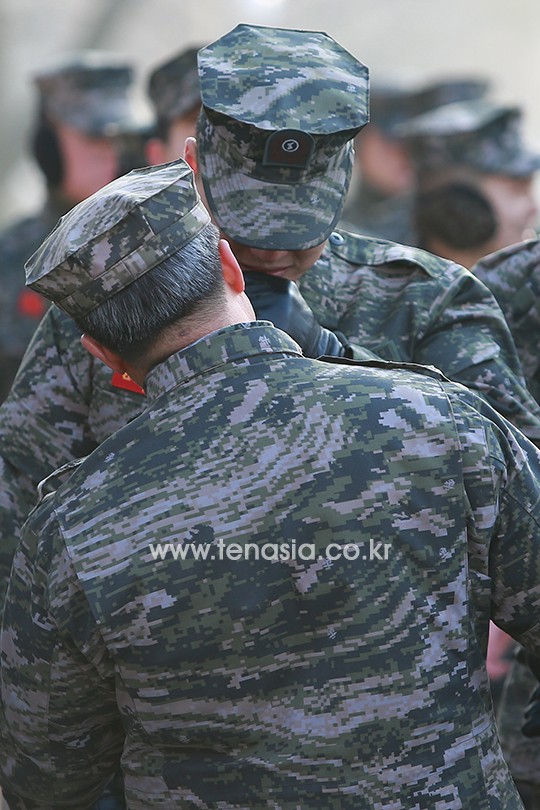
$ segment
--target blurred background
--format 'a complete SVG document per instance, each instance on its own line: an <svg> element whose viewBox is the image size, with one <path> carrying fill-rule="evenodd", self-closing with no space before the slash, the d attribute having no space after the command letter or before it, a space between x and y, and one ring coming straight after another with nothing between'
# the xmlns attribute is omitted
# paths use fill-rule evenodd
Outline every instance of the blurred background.
<svg viewBox="0 0 540 810"><path fill-rule="evenodd" d="M477 73L492 81L494 95L500 100L521 105L525 111L525 131L529 141L540 146L540 3L536 0L443 0L192 0L0 0L0 224L6 224L21 214L37 209L44 195L41 176L28 155L28 138L35 106L32 73L60 52L86 47L113 51L133 60L137 70L140 111L147 112L144 90L147 70L188 45L210 42L241 22L325 30L369 66L372 78L382 80L388 74L421 80L433 76Z"/></svg>

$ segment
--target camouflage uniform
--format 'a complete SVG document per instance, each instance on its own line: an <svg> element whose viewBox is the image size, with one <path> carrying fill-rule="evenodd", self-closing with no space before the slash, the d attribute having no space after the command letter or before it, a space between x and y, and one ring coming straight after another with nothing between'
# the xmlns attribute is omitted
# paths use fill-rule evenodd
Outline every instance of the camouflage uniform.
<svg viewBox="0 0 540 810"><path fill-rule="evenodd" d="M540 240L530 240L529 241L508 247L482 259L474 266L473 271L495 295L509 325L521 362L528 388L540 403L540 355L539 351L540 333Z"/></svg>
<svg viewBox="0 0 540 810"><path fill-rule="evenodd" d="M488 89L487 81L477 78L461 78L455 77L431 82L426 85L400 81L377 84L371 86L370 127L378 128L383 138L405 144L399 127L410 119L440 106L462 100L483 97ZM376 188L360 175L352 188L345 205L342 220L342 227L368 236L385 239L409 245L419 245L412 218L413 193L389 194ZM362 140L362 132L357 139Z"/></svg>
<svg viewBox="0 0 540 810"><path fill-rule="evenodd" d="M96 52L90 51L64 57L52 66L42 70L35 78L39 94L40 114L46 116L51 123L62 122L88 134L116 137L136 128L140 123L129 95L133 77L132 68L123 62ZM5 228L0 235L0 262L2 282L2 292L0 296L0 402L7 395L19 364L30 339L47 307L44 298L24 287L24 263L39 246L58 221L76 201L66 199L58 188L50 186L43 210Z"/></svg>
<svg viewBox="0 0 540 810"><path fill-rule="evenodd" d="M420 251L340 233L331 236L319 262L301 280L301 290L325 327L336 327L358 343L357 356L365 359L375 353L384 358L438 365L446 375L476 389L493 405L537 442L540 438L539 408L523 387L520 368L508 329L494 300L468 271ZM33 484L74 457L91 452L105 438L144 409L144 395L90 357L80 344L78 331L64 314L52 307L38 329L10 396L0 411L0 454L5 461L2 484L5 506L0 509L0 527L5 555L9 561L21 516L27 514ZM318 133L308 136L314 140L319 220L311 216L314 191L308 181L302 184L300 199L282 184L272 206L266 197L275 193L273 184L241 173L255 165L248 147L251 142L264 153L265 142L258 126L255 138L245 136L246 123L228 118L227 125L203 128L199 151L204 181L224 231L267 247L272 229L281 240L290 233L296 246L320 243L341 211L344 185L350 175L352 156L349 135L367 120L367 72L359 70L357 60L337 47L331 56L340 72L339 94L358 101L357 106L344 105L338 121L317 120ZM241 109L240 116L251 113L241 91L236 95L231 76L235 74L215 45L201 52L202 85L210 116L223 123L226 108ZM312 114L313 91L307 86L304 67L304 105L295 107L294 114L301 116L301 124L307 128ZM276 126L289 128L290 98L286 95L274 99ZM242 41L261 31L251 26L239 26L232 53L242 53ZM279 173L290 183L304 168L270 166L260 171ZM331 87L316 96L327 111L337 98L329 96ZM222 90L221 69L227 72L228 103L219 103ZM331 158L333 169L328 180L317 169ZM254 75L253 62L241 76L244 84ZM250 183L250 193L236 189L240 182ZM279 54L268 52L267 65L279 59ZM269 110L258 123L268 128ZM284 130L265 130L266 139ZM260 40L252 51L260 61ZM314 58L304 46L303 61ZM354 82L349 90L348 76L354 70ZM291 70L289 58L280 71ZM240 208L239 216L231 210L234 204ZM291 40L297 50L299 37Z"/></svg>
<svg viewBox="0 0 540 810"><path fill-rule="evenodd" d="M2 707L0 773L10 808L88 807L122 762L127 808L283 808L450 810L457 807L520 808L519 798L502 757L491 711L484 657L490 617L535 653L540 653L537 592L540 581L540 455L524 437L465 387L449 382L435 370L374 361L365 365L309 360L287 335L263 321L222 327L154 366L145 379L148 408L86 458L42 483L42 501L29 517L14 562L4 613L1 665ZM123 177L72 211L27 264L28 283L76 317L84 314L135 281L198 234L208 221L183 160ZM182 560L164 552L167 543L192 551Z"/></svg>
<svg viewBox="0 0 540 810"><path fill-rule="evenodd" d="M525 373L529 389L540 401L540 361L538 349L540 330L540 242L535 239L502 250L484 258L473 268L473 272L492 290L502 308L511 329ZM516 658L506 680L497 716L501 744L511 772L519 788L527 810L538 810L540 806L540 747L538 738L526 738L521 731L524 721L523 714L537 681L527 666Z"/></svg>
<svg viewBox="0 0 540 810"><path fill-rule="evenodd" d="M30 518L16 562L5 614L2 683L17 696L17 705L5 708L10 737L4 741L4 785L13 810L23 807L85 806L122 759L128 808L336 808L520 808L520 803L500 753L490 708L483 658L489 616L537 650L538 585L540 574L538 515L540 462L532 446L493 413L488 421L470 406L474 395L428 371L418 374L393 366L351 368L302 358L293 342L267 324L224 328L164 362L147 377L149 410L102 445ZM220 542L263 545L294 541L314 545L314 561L218 560L152 560L149 542L209 544L216 555ZM388 560L324 561L324 548L332 541L361 547L363 556L372 543L391 543ZM69 730L55 735L57 757L51 771L47 723ZM32 737L32 757L27 758L17 731L22 725ZM10 794L18 785L38 802L19 805ZM46 675L50 687L36 694L35 683ZM36 625L26 626L31 596Z"/></svg>

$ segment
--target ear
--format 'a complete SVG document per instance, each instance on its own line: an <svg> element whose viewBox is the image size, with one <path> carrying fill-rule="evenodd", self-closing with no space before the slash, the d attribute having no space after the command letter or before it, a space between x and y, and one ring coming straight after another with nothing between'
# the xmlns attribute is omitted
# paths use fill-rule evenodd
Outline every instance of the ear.
<svg viewBox="0 0 540 810"><path fill-rule="evenodd" d="M191 137L186 138L184 149L184 158L185 160L191 168L195 175L199 174L198 173L197 144L195 137L189 136Z"/></svg>
<svg viewBox="0 0 540 810"><path fill-rule="evenodd" d="M244 278L241 269L235 256L228 242L224 239L219 239L219 252L221 261L223 276L226 283L234 292L239 293L244 292L245 286Z"/></svg>
<svg viewBox="0 0 540 810"><path fill-rule="evenodd" d="M88 352L103 362L113 370L122 374L127 372L126 364L119 355L107 348L86 333L81 336L81 343Z"/></svg>

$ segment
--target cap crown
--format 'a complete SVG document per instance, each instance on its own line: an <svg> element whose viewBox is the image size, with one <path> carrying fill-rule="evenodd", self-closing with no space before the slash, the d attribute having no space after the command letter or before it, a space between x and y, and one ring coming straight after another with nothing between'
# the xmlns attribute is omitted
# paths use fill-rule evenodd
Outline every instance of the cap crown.
<svg viewBox="0 0 540 810"><path fill-rule="evenodd" d="M151 73L148 85L148 94L158 118L168 121L181 117L201 103L197 61L198 47L193 46L183 51L178 55L158 67Z"/></svg>
<svg viewBox="0 0 540 810"><path fill-rule="evenodd" d="M68 212L25 265L27 285L52 300L74 317L84 315L143 275L194 238L210 221L208 213L200 201L190 167L182 159L169 164L135 170L104 187Z"/></svg>

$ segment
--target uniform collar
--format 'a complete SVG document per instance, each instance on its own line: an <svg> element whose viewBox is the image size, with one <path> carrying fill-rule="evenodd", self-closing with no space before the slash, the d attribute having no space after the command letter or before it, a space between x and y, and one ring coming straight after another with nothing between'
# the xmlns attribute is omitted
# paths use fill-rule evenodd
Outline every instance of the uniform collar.
<svg viewBox="0 0 540 810"><path fill-rule="evenodd" d="M258 356L272 354L286 354L302 356L301 348L286 334L267 321L255 321L250 323L235 324L213 332L171 356L151 370L145 379L145 389L148 400L152 401L165 392L194 378L208 373L235 361L252 359Z"/></svg>

